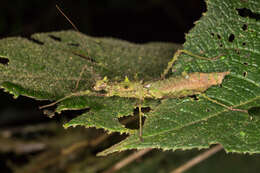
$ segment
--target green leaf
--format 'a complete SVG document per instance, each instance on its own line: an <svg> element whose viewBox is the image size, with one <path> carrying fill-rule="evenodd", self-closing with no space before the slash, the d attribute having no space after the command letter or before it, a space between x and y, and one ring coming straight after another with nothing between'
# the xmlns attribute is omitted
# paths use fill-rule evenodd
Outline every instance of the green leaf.
<svg viewBox="0 0 260 173"><path fill-rule="evenodd" d="M158 77L165 64L170 58L173 53L179 46L167 43L151 43L143 45L134 44L119 40L108 38L98 38L86 36L73 31L56 32L36 34L29 40L24 38L14 37L2 39L0 43L0 57L2 61L10 61L7 63L0 63L0 74L1 72L0 82L1 86L16 96L23 95L39 99L57 99L74 92L77 81L81 79L77 91L82 90L91 89L97 79L101 79L105 76L112 80L122 80L127 75L131 80L135 77L145 80L150 80ZM80 78L80 74L84 66L86 70L83 73L82 77Z"/></svg>
<svg viewBox="0 0 260 173"><path fill-rule="evenodd" d="M207 148L212 144L221 143L227 152L250 153L260 153L260 136L259 129L260 125L259 116L260 102L260 27L259 19L260 11L260 3L258 0L252 1L246 1L228 0L224 2L219 0L208 0L207 5L208 10L196 24L186 37L186 41L184 45L184 49L198 55L209 57L223 56L215 61L199 60L185 55L181 55L178 61L174 66L171 75L177 75L184 71L191 72L229 71L232 73L225 78L221 86L212 87L205 92L207 96L225 105L240 109L249 110L249 114L237 111L232 111L199 96L197 98L169 99L162 100L162 103L148 114L143 130L143 143L138 140L138 134L132 135L123 141L100 153L100 155L105 155L117 151L121 151L130 149L159 148L166 150L201 148Z"/></svg>
<svg viewBox="0 0 260 173"><path fill-rule="evenodd" d="M230 71L230 75L225 78L221 86L213 86L204 93L209 97L225 105L240 109L249 110L249 114L237 111L233 111L210 101L201 96L176 99L152 100L146 100L142 106L149 106L151 110L146 116L143 132L143 142L140 142L137 132L134 134L119 123L117 118L129 115L140 102L139 100L115 97L110 98L78 97L69 98L60 103L55 111L71 110L89 108L84 114L67 123L65 127L81 125L87 127L103 128L111 132L131 133L128 138L100 154L104 155L112 152L130 149L159 148L166 150L201 148L206 148L215 143L221 143L227 152L252 153L260 153L259 117L257 113L260 108L260 55L259 20L260 4L257 0L249 1L226 0L224 4L221 0L207 1L208 10L186 37L184 49L201 56L210 57L223 56L214 61L200 60L184 55L180 56L172 71L169 75L173 76L193 72L221 72ZM75 32L57 32L33 35L33 39L44 44L38 44L24 38L8 38L0 41L0 59L9 60L9 64L0 64L0 83L3 88L16 96L23 95L40 99L49 99L56 100L74 92L77 81L81 78L77 91L91 90L96 81L106 76L112 81L122 81L126 75L130 80L145 81L157 80L178 46L164 43L153 43L142 45L138 45L114 39L89 37ZM82 72L85 66L86 71Z"/></svg>
<svg viewBox="0 0 260 173"><path fill-rule="evenodd" d="M106 130L108 130L108 132L133 133L133 130L128 129L123 126L118 120L119 117L130 115L133 113L133 110L136 103L135 99L112 98L93 97L91 98L83 97L77 97L79 98L75 98L74 97L75 101L67 100L67 104L63 105L59 106L58 110L63 108L71 110L73 108L72 107L68 105L68 104L75 103L76 99L89 104L87 104L91 109L87 112L73 119L69 122L64 125L65 128L69 128L68 127L81 125L82 126L89 127L102 128ZM78 101L75 105L76 106L80 105Z"/></svg>
<svg viewBox="0 0 260 173"><path fill-rule="evenodd" d="M151 43L140 45L109 38L98 38L86 36L73 31L58 32L35 34L30 40L18 37L2 39L0 42L0 59L9 63L0 63L0 83L2 88L16 97L22 95L39 99L43 99L56 100L77 91L91 90L96 80L101 79L106 76L111 80L119 81L123 80L127 75L130 80L138 79L146 81L159 78L161 72L171 58L173 54L180 46L172 43ZM56 110L59 113L65 110L76 110L90 108L90 109L64 126L67 127L81 125L87 127L91 127L102 128L111 132L129 133L133 132L119 123L118 118L132 114L139 101L134 99L93 97L75 97L66 100L60 104ZM77 89L75 90L77 81L80 81ZM152 102L157 103L157 101L151 100L149 104L151 106Z"/></svg>

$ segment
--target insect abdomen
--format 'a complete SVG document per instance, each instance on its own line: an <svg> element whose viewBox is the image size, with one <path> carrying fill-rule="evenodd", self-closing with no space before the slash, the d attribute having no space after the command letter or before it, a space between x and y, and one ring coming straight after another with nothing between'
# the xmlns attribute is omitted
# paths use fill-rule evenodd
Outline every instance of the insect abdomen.
<svg viewBox="0 0 260 173"><path fill-rule="evenodd" d="M221 84L225 76L229 74L231 72L222 72L204 73L194 72L196 73L191 73L187 75L183 76L174 77L163 80L162 80L149 84L149 88L148 91L150 96L154 98L178 98L196 94L199 94L205 91L212 86Z"/></svg>

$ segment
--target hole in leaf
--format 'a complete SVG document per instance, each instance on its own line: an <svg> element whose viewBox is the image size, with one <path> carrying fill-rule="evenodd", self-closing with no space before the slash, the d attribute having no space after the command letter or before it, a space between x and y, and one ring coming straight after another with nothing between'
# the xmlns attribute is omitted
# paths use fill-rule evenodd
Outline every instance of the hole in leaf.
<svg viewBox="0 0 260 173"><path fill-rule="evenodd" d="M130 115L129 116L125 116L118 119L119 122L125 126L125 128L132 129L134 130L139 129L139 115L133 115L135 116ZM145 119L144 115L142 118L142 123L144 123ZM143 127L143 124L142 125Z"/></svg>
<svg viewBox="0 0 260 173"><path fill-rule="evenodd" d="M239 9L235 9L237 10L239 15L242 17L248 17L252 19L259 20L260 18L260 14L259 13L255 13L250 10L251 9L245 8L237 8Z"/></svg>
<svg viewBox="0 0 260 173"><path fill-rule="evenodd" d="M248 66L248 63L246 62L244 62L244 65Z"/></svg>
<svg viewBox="0 0 260 173"><path fill-rule="evenodd" d="M244 46L247 44L244 42L241 44Z"/></svg>
<svg viewBox="0 0 260 173"><path fill-rule="evenodd" d="M206 108L206 112L209 112L212 111L208 108Z"/></svg>
<svg viewBox="0 0 260 173"><path fill-rule="evenodd" d="M211 33L211 35L213 38L215 34L213 33Z"/></svg>
<svg viewBox="0 0 260 173"><path fill-rule="evenodd" d="M59 41L60 43L61 40L62 39L58 37L53 35L49 35L50 38L56 41Z"/></svg>
<svg viewBox="0 0 260 173"><path fill-rule="evenodd" d="M198 101L200 99L196 96L198 95L190 95L192 96L188 96L195 101Z"/></svg>
<svg viewBox="0 0 260 173"><path fill-rule="evenodd" d="M253 107L254 108L250 108L248 111L249 115L254 117L258 117L259 120L260 118L260 107Z"/></svg>
<svg viewBox="0 0 260 173"><path fill-rule="evenodd" d="M134 115L132 116L125 116L118 119L120 123L124 125L126 128L133 129L139 129L139 109L138 107L134 109ZM141 109L142 113L146 113L150 111L152 109L149 107L142 107ZM146 118L144 117L146 116L142 116L142 127L144 123Z"/></svg>
<svg viewBox="0 0 260 173"><path fill-rule="evenodd" d="M223 44L218 45L221 47L223 47Z"/></svg>
<svg viewBox="0 0 260 173"><path fill-rule="evenodd" d="M235 35L234 34L230 34L229 39L228 38L229 42L233 42L235 38Z"/></svg>
<svg viewBox="0 0 260 173"><path fill-rule="evenodd" d="M243 72L243 76L246 77L247 76L247 72L245 72L247 71Z"/></svg>
<svg viewBox="0 0 260 173"><path fill-rule="evenodd" d="M44 45L44 43L36 39L30 37L30 38L27 39L31 41L34 43L35 43L39 45Z"/></svg>
<svg viewBox="0 0 260 173"><path fill-rule="evenodd" d="M75 43L68 43L69 46L79 47L80 45L81 44Z"/></svg>
<svg viewBox="0 0 260 173"><path fill-rule="evenodd" d="M217 33L217 38L220 39L221 39L221 36L218 34Z"/></svg>
<svg viewBox="0 0 260 173"><path fill-rule="evenodd" d="M0 64L7 65L8 65L9 61L9 59L4 57L1 57L0 55Z"/></svg>
<svg viewBox="0 0 260 173"><path fill-rule="evenodd" d="M141 110L143 113L147 113L151 111L151 108L149 107L142 107ZM137 107L137 109L138 109L138 108ZM139 113L139 112L138 111L138 113Z"/></svg>
<svg viewBox="0 0 260 173"><path fill-rule="evenodd" d="M243 30L246 31L248 27L247 24L244 24L242 27Z"/></svg>

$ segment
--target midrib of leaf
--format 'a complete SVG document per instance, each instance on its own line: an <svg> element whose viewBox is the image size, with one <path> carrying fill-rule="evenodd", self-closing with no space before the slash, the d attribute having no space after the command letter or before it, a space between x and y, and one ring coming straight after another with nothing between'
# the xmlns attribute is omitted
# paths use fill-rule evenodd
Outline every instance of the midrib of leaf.
<svg viewBox="0 0 260 173"><path fill-rule="evenodd" d="M188 127L188 126L197 124L203 121L210 120L208 119L212 118L223 115L223 113L230 111L229 109L223 109L223 111L219 111L218 113L212 114L209 116L205 118L199 120L193 121L184 125L179 125L181 126L168 130L162 131L158 133L155 133L151 135L147 135L143 136L144 139L148 137L152 137L156 136L172 131L177 131L183 128ZM256 100L260 99L260 96L258 96L254 98L241 104L238 104L234 106L231 107L234 108L248 104ZM133 142L135 141L137 142L141 140L138 138L135 139L137 140L132 140ZM154 111L156 111L155 109Z"/></svg>
<svg viewBox="0 0 260 173"><path fill-rule="evenodd" d="M152 135L147 135L143 136L144 141L147 138L156 138L156 136L159 136L172 131L178 131L186 127L193 125L198 124L201 122L206 121L212 118L219 116L224 115L223 113L228 112L232 112L232 111L228 109L224 109L221 111L216 112L218 113L210 114L210 116L204 117L201 119L194 121L191 122L183 125L181 125L175 128L173 128L169 130L164 130L156 133L150 134ZM238 107L247 105L254 102L255 101L260 100L260 95L258 96L257 96L244 102L240 102L240 104L233 105L232 108L236 108ZM141 142L136 134L136 138L131 140L131 143L135 143ZM259 88L260 86L255 82L247 79L246 81L251 82L249 83L253 84ZM159 106L152 112L156 112L157 109L160 109L160 106ZM231 75L234 77L238 77L237 75ZM221 100L221 102L225 102L225 100ZM246 78L241 78L239 77L240 79L244 79ZM148 117L149 119L149 114ZM153 147L156 148L158 147ZM177 123L176 121L175 123ZM159 146L158 148L160 148Z"/></svg>

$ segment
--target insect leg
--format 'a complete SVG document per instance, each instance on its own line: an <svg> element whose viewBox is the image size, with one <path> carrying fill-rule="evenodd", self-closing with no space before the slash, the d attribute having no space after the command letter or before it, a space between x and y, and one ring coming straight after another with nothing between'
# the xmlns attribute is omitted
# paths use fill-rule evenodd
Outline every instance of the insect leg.
<svg viewBox="0 0 260 173"><path fill-rule="evenodd" d="M169 71L172 67L175 62L177 61L179 56L183 53L199 59L205 60L209 60L210 61L218 59L218 58L223 55L221 55L211 58L204 57L199 55L194 54L191 52L187 50L181 49L183 50L177 50L177 52L175 52L173 57L171 61L169 61L167 67L163 72L161 75L161 78L164 79L166 75L167 75Z"/></svg>
<svg viewBox="0 0 260 173"><path fill-rule="evenodd" d="M56 104L61 102L69 98L76 96L98 96L98 94L90 91L91 90L84 90L86 91L82 91L74 93L73 93L62 98L52 103L45 105L39 107L39 109L41 109L49 107L56 105Z"/></svg>
<svg viewBox="0 0 260 173"><path fill-rule="evenodd" d="M140 141L143 141L142 134L142 112L141 107L142 109L141 104L141 100L138 107L139 113L139 137Z"/></svg>
<svg viewBox="0 0 260 173"><path fill-rule="evenodd" d="M246 110L233 108L232 106L228 106L219 102L218 101L213 99L209 97L204 94L201 94L201 96L210 101L224 107L232 111L237 111L247 113L249 112Z"/></svg>
<svg viewBox="0 0 260 173"><path fill-rule="evenodd" d="M83 74L87 67L87 65L85 65L82 69L80 73L79 79L77 80L76 85L74 89L76 91L79 85L79 83L82 78Z"/></svg>

